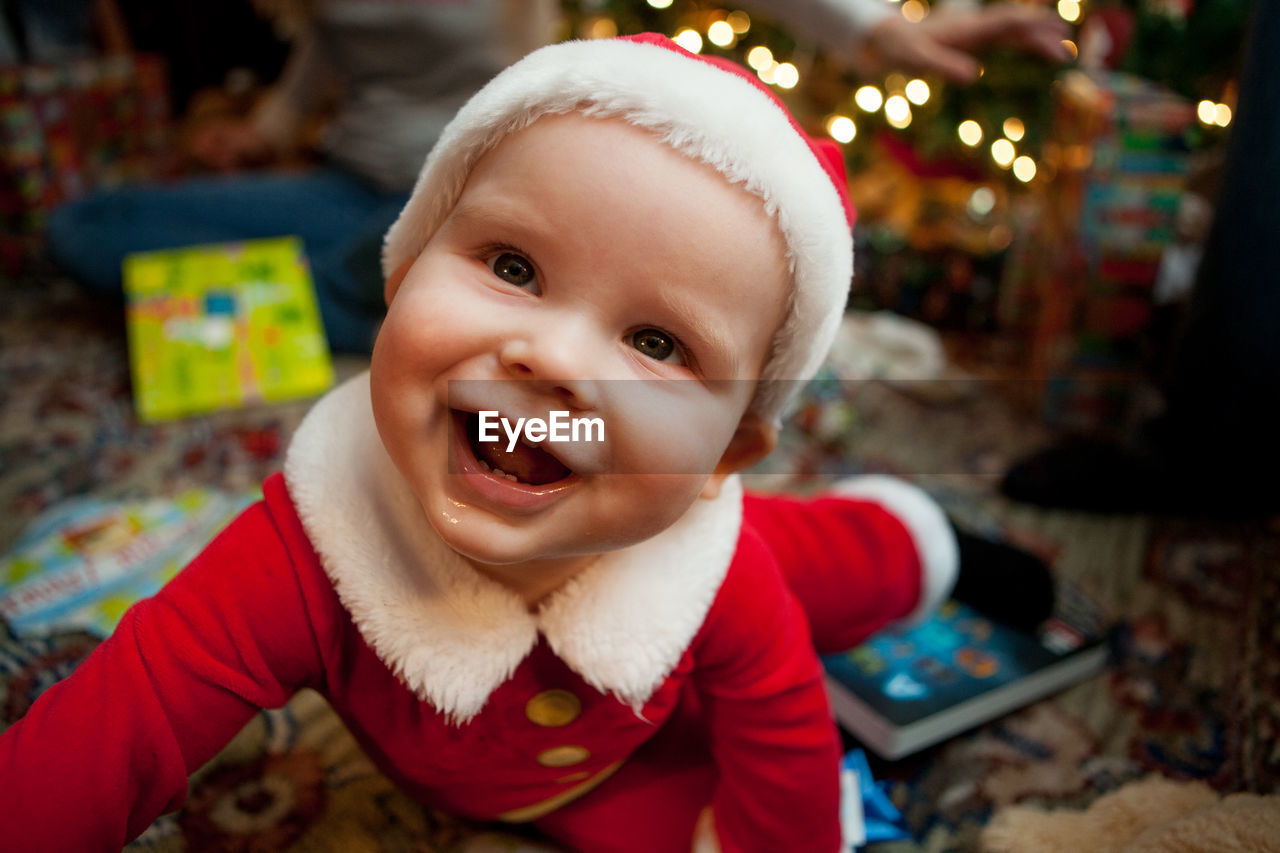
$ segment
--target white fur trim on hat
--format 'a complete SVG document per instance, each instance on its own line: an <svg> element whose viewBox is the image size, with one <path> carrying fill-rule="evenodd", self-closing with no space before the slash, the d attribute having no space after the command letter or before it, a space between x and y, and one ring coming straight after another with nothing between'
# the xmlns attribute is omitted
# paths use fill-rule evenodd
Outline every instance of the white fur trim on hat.
<svg viewBox="0 0 1280 853"><path fill-rule="evenodd" d="M790 313L778 332L752 408L769 422L776 422L799 382L811 377L823 360L839 325L852 275L852 235L840 191L783 109L770 95L749 81L692 54L649 43L619 39L566 42L542 48L499 74L460 110L429 155L411 197L386 237L382 267L387 275L420 252L454 206L475 163L504 137L545 115L575 112L598 117L617 117L651 131L673 148L716 169L728 179L761 198L785 238L793 280Z"/></svg>

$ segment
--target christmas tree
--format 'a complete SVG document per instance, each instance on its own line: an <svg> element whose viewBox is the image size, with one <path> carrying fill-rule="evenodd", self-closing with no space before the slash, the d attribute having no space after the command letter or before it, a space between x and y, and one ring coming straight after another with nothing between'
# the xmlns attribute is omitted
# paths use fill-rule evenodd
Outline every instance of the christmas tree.
<svg viewBox="0 0 1280 853"><path fill-rule="evenodd" d="M1052 87L1063 69L1012 49L998 49L982 56L982 76L970 86L947 85L939 79L893 71L873 79L857 76L841 58L827 56L789 30L781 16L775 19L712 2L683 0L567 0L565 37L593 38L647 31L666 33L691 50L723 56L750 67L772 85L810 132L827 133L845 145L850 172L856 175L884 162L883 147L913 171L935 177L946 175L988 187L974 206L984 217L990 206L1005 207L1008 193L1023 190L1028 183L1052 181L1057 164L1043 162L1053 117ZM1219 143L1232 103L1232 83L1249 5L1245 0L1059 0L1056 11L1078 31L1069 47L1084 63L1130 71L1207 105L1187 143L1192 148ZM901 0L897 12L913 22L936 13L927 0ZM889 211L891 222L903 219Z"/></svg>

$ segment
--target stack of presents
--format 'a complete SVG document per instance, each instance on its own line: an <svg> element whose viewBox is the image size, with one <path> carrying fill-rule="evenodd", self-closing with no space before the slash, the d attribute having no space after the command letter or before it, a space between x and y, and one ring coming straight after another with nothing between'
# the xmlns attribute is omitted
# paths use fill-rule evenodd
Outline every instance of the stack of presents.
<svg viewBox="0 0 1280 853"><path fill-rule="evenodd" d="M162 176L171 170L170 115L166 70L160 58L142 55L123 55L52 63L16 64L0 67L0 271L14 273L40 254L44 222L50 210L59 202L98 187L114 185L129 180Z"/></svg>
<svg viewBox="0 0 1280 853"><path fill-rule="evenodd" d="M1143 351L1154 305L1153 291L1163 252L1173 241L1176 212L1184 191L1190 158L1185 140L1195 118L1194 106L1175 94L1133 76L1110 72L1069 72L1058 85L1053 139L1057 173L1052 193L1036 222L1027 224L1007 263L1001 296L1001 320L1020 331L1042 412L1048 422L1064 429L1097 432L1120 426L1143 371Z"/></svg>

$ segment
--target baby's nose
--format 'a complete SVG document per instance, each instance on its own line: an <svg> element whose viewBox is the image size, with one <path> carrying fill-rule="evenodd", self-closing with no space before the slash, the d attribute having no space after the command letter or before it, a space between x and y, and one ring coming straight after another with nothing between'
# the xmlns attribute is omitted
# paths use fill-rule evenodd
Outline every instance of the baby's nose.
<svg viewBox="0 0 1280 853"><path fill-rule="evenodd" d="M580 411L594 408L598 404L595 381L589 378L591 359L581 338L574 339L569 329L559 336L525 334L515 335L504 342L499 353L499 359L504 369L511 378L537 382L571 409Z"/></svg>

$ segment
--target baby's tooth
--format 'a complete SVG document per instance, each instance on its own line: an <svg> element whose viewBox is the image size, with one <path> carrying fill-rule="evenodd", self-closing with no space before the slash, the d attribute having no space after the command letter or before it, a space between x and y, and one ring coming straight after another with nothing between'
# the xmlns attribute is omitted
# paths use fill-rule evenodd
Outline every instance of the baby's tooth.
<svg viewBox="0 0 1280 853"><path fill-rule="evenodd" d="M520 482L519 478L516 475L505 472L501 468L494 466L491 468L481 460L481 464L484 465L486 470L490 470L495 475L513 482Z"/></svg>

